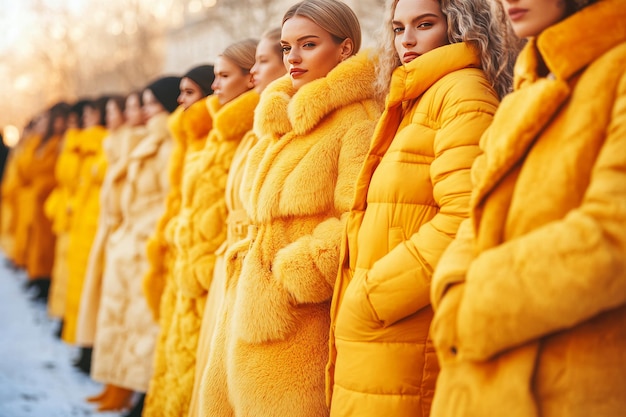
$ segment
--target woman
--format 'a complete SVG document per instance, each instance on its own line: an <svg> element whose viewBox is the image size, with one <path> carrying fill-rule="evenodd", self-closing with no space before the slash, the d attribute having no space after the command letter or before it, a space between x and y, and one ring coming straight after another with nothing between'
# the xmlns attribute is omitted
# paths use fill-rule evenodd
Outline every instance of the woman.
<svg viewBox="0 0 626 417"><path fill-rule="evenodd" d="M374 99L375 68L369 54L357 54L361 41L360 25L354 12L343 2L334 0L305 0L291 7L283 17L281 40L288 75L276 81L265 90L256 112L254 129L259 141L250 152L242 181L243 205L251 222L248 244L237 244L229 252L249 246L238 279L226 356L227 398L205 396L206 404L221 400L221 415L252 416L326 416L329 412L324 400L324 367L327 361L330 301L338 264L339 246L345 218L353 195L356 176L367 150L380 107Z"/></svg>
<svg viewBox="0 0 626 417"><path fill-rule="evenodd" d="M140 140L146 136L144 117L141 112L142 102L141 91L130 93L127 97L115 96L109 98L106 107L106 124L108 135L103 144L104 153L107 165L106 173L100 191L100 208L97 231L91 249L86 271L77 327L77 344L87 347L94 347L98 312L102 295L103 277L105 265L107 243L113 231L118 228L122 220L120 201L120 195L128 163L128 157ZM98 402L101 411L121 408L120 401L114 401L115 397L122 397L127 390L107 383L102 393L88 398L88 402Z"/></svg>
<svg viewBox="0 0 626 417"><path fill-rule="evenodd" d="M490 28L490 8L487 1L437 0L392 0L389 4L381 55L379 86L387 86L386 109L376 129L370 150L356 185L357 190L348 222L340 277L335 287L332 310L331 350L328 375L331 416L366 416L371 415L428 416L438 371L437 359L429 337L429 328L433 313L429 299L431 278L442 252L454 237L459 224L468 214L468 202L471 189L470 168L479 151L479 139L490 123L501 96L508 90L510 78L507 49L500 34Z"/></svg>
<svg viewBox="0 0 626 417"><path fill-rule="evenodd" d="M245 40L231 45L217 59L215 65L215 80L212 87L215 93L204 101L213 126L200 150L190 149L185 158L182 176L179 210L166 227L167 240L172 244L173 260L170 273L165 279L165 288L161 297L159 317L161 332L155 354L155 370L146 399L145 416L184 416L188 413L195 376L196 352L204 308L211 283L216 251L225 239L225 216L224 189L228 171L234 152L243 136L251 127L254 108L258 101L258 95L253 91L249 72L254 62L254 53L257 41Z"/></svg>
<svg viewBox="0 0 626 417"><path fill-rule="evenodd" d="M47 303L54 258L55 238L50 220L44 214L44 203L56 185L56 180L54 175L55 165L60 151L62 138L65 132L69 108L68 104L62 102L54 105L48 110L47 125L44 133L34 149L31 161L26 171L17 171L22 179L22 194L26 197L20 210L21 215L30 210L30 225L27 239L26 262L26 269L29 281L27 286L37 288L33 299Z"/></svg>
<svg viewBox="0 0 626 417"><path fill-rule="evenodd" d="M94 380L111 385L114 394L103 399L100 409L122 409L129 405L133 392L146 393L152 372L154 347L157 339L158 325L154 320L143 296L141 278L147 268L145 245L164 209L164 203L169 187L166 168L171 154L171 135L168 129L168 117L177 107L180 77L164 76L150 83L142 91L143 111L146 122L146 133L128 154L126 162L113 168L112 184L118 189L119 218L106 243L104 258L105 262L102 280L102 293L97 318L93 364L91 375ZM140 396L139 401L127 416L140 416L144 396Z"/></svg>
<svg viewBox="0 0 626 417"><path fill-rule="evenodd" d="M214 67L210 65L200 65L189 70L181 79L178 100L179 107L172 114L168 123L174 141L168 169L169 173L170 190L166 199L165 210L147 244L149 266L143 281L144 294L155 320L159 321L161 298L164 292L166 278L172 269L173 257L173 250L166 235L167 224L177 213L180 208L182 174L187 153L195 152L203 147L208 133L212 127L213 123L206 106L205 98L213 92L211 85L214 80Z"/></svg>
<svg viewBox="0 0 626 417"><path fill-rule="evenodd" d="M228 213L226 220L227 225L226 240L216 253L217 257L215 263L213 280L209 291L202 322L196 366L196 375L189 416L196 417L210 411L211 403L205 406L201 405L204 371L209 372L208 380L212 390L225 390L225 376L224 367L225 339L230 315L231 303L224 298L234 296L234 280L227 278L224 262L224 255L230 246L245 238L248 224L247 217L239 196L240 185L247 156L257 140L251 129L244 137L237 148L230 167L225 192L225 202ZM277 28L265 32L257 45L254 64L250 71L255 91L259 94L273 81L285 74L286 69L282 61L283 54L280 43L281 29ZM213 333L216 326L219 333L213 343ZM217 371L219 380L219 387L214 375ZM230 292L226 293L227 279Z"/></svg>
<svg viewBox="0 0 626 417"><path fill-rule="evenodd" d="M531 417L594 416L605 417L622 415L626 407L626 326L626 138L626 24L626 8L621 0L526 0L520 1L498 0L516 35L529 40L516 62L514 92L504 99L482 141L485 154L477 159L472 171L477 181L471 198L471 214L446 252L433 279L432 298L436 311L433 327L433 337L442 368L433 407L433 416L518 416Z"/></svg>

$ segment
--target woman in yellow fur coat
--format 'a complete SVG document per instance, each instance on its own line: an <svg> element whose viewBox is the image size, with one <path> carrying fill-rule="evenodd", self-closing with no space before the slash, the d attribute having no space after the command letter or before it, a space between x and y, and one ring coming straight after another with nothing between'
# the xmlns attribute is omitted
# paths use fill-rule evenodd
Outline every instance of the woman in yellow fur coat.
<svg viewBox="0 0 626 417"><path fill-rule="evenodd" d="M84 127L80 134L79 141L80 152L82 160L78 174L79 180L73 200L67 256L68 268L68 277L65 309L63 317L64 322L62 336L64 341L71 344L75 343L77 321L79 312L80 300L89 253L98 225L100 187L106 171L106 162L102 148L102 143L107 134L105 114L106 97L101 97L86 104L83 111L83 121ZM84 357L85 349L83 349L80 360L84 365L90 360ZM82 366L83 371L88 371L88 367Z"/></svg>
<svg viewBox="0 0 626 417"><path fill-rule="evenodd" d="M68 116L67 127L63 140L61 151L56 163L54 173L56 185L44 204L44 211L46 215L52 222L52 230L56 237L56 242L54 252L54 258L48 302L48 313L52 318L62 319L65 311L65 307L68 273L67 253L69 238L69 231L73 209L73 199L80 179L79 174L82 158L80 150L80 133L82 129L82 113L86 100L82 100L72 105Z"/></svg>
<svg viewBox="0 0 626 417"><path fill-rule="evenodd" d="M504 99L481 143L485 153L474 164L475 187L471 197L471 218L462 224L457 237L442 258L433 280L432 297L436 310L433 326L433 337L442 368L431 414L435 417L507 416L512 417L609 417L623 415L626 408L626 94L626 10L623 0L527 0L518 2L500 1L516 35L529 40L516 61L514 91Z"/></svg>
<svg viewBox="0 0 626 417"><path fill-rule="evenodd" d="M29 177L27 190L22 190L30 196L24 203L31 207L32 216L27 241L26 269L29 281L28 286L36 288L35 299L47 303L54 257L55 239L50 219L44 214L44 203L56 185L56 180L54 175L55 165L59 155L63 136L66 129L67 117L69 105L65 103L58 103L50 108L48 112L48 124L45 132L34 151L30 165L26 171L19 174L24 178Z"/></svg>
<svg viewBox="0 0 626 417"><path fill-rule="evenodd" d="M211 283L215 253L225 239L225 216L224 189L229 167L235 150L245 133L251 128L254 107L258 101L258 95L250 90L252 86L249 70L253 64L256 41L247 40L233 44L219 57L215 67L214 95L205 100L213 126L202 149L188 154L185 161L182 179L180 210L167 227L173 234L175 255L171 276L167 278L165 291L162 296L160 316L161 332L155 355L155 370L146 399L144 416L178 416L187 414L194 382L197 343L207 292Z"/></svg>
<svg viewBox="0 0 626 417"><path fill-rule="evenodd" d="M256 144L257 138L251 129L243 138L236 150L229 170L225 193L225 202L228 214L226 220L227 227L226 240L216 253L213 281L210 287L204 313L198 345L195 381L188 417L196 417L201 415L200 401L202 377L205 369L220 366L223 370L224 336L219 337L222 342L213 344L212 340L213 330L218 320L222 322L220 329L223 334L227 320L228 306L223 311L222 304L225 296L225 287L226 273L224 261L224 254L230 246L246 237L248 223L246 214L239 197L239 191L244 168L249 151ZM263 34L256 48L255 63L250 72L252 76L255 91L260 94L270 82L285 74L286 69L282 61L283 54L280 43L281 29L277 28ZM218 356L212 353L216 348L221 352ZM209 356L213 360L208 363Z"/></svg>
<svg viewBox="0 0 626 417"><path fill-rule="evenodd" d="M251 222L249 238L229 250L228 258L241 256L240 250L247 250L236 285L236 293L226 301L232 304L231 320L226 338L226 393L218 372L207 369L203 383L203 416L328 416L324 393L324 367L327 362L330 300L337 271L341 236L354 191L354 183L368 148L375 123L380 113L380 106L374 98L375 71L373 57L367 53L357 55L361 41L360 25L355 14L345 3L334 0L306 0L291 7L284 16L281 39L288 75L279 79L266 88L256 111L254 131L259 141L249 154L241 186L242 203Z"/></svg>
<svg viewBox="0 0 626 417"><path fill-rule="evenodd" d="M463 0L391 0L388 5L381 47L378 85L387 93L385 110L376 128L371 147L356 185L357 190L346 229L340 273L333 296L330 357L328 369L328 392L332 416L367 416L428 417L439 369L429 332L433 313L430 303L430 281L441 254L454 237L459 225L468 215L471 188L470 167L479 152L479 139L492 120L501 96L509 91L515 52L509 52L508 37L490 28L491 12L488 1L467 2Z"/></svg>

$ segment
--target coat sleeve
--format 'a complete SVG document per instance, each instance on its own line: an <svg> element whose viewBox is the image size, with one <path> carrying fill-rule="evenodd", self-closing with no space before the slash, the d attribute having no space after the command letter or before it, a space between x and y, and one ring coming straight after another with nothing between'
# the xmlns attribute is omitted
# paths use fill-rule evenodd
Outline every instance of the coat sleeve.
<svg viewBox="0 0 626 417"><path fill-rule="evenodd" d="M334 195L335 212L340 213L340 217L330 217L321 222L310 235L305 235L278 251L272 265L273 274L298 303L319 303L331 299L339 265L339 248L347 217L354 194L354 188L357 177L368 150L374 127L374 121L365 121L354 125L342 138L342 144L338 158L338 172Z"/></svg>
<svg viewBox="0 0 626 417"><path fill-rule="evenodd" d="M401 243L374 264L366 279L366 291L378 318L384 326L388 326L414 313L430 304L430 288L432 276L442 254L454 238L460 224L469 215L469 200L472 188L470 170L475 158L480 154L479 139L490 123L495 109L495 102L465 101L460 100L456 102L445 103L444 122L435 137L434 146L435 158L431 164L430 174L435 202L439 209L436 215L420 227L417 232Z"/></svg>
<svg viewBox="0 0 626 417"><path fill-rule="evenodd" d="M471 265L467 276L465 293L459 309L458 330L459 341L458 352L469 359L483 360L507 349L584 322L603 312L626 304L626 173L626 77L621 83L604 144L597 158L585 196L580 206L561 219L547 224L523 236L481 253Z"/></svg>

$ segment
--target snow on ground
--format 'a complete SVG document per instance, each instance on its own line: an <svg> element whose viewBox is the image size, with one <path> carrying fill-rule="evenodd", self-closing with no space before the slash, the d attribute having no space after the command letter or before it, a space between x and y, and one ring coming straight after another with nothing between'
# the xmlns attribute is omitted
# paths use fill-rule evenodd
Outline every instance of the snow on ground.
<svg viewBox="0 0 626 417"><path fill-rule="evenodd" d="M102 389L102 385L94 381L73 367L72 362L78 355L78 349L63 342L54 336L58 326L57 321L49 318L44 305L29 300L30 294L25 291L23 286L27 279L23 272L15 272L7 268L4 256L0 255L0 417L79 417L83 416L104 417L116 417L122 414L112 412L100 413L96 411L96 406L85 401L86 397L99 393Z"/></svg>

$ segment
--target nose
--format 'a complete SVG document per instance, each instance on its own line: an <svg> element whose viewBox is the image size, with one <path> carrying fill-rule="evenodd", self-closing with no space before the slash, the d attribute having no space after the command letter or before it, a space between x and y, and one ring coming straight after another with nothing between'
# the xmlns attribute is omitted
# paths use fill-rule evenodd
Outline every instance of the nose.
<svg viewBox="0 0 626 417"><path fill-rule="evenodd" d="M183 102L183 93L181 92L177 98L177 102L178 104L182 104Z"/></svg>
<svg viewBox="0 0 626 417"><path fill-rule="evenodd" d="M416 45L416 38L414 32L409 28L405 28L405 29L402 34L402 45L407 49Z"/></svg>
<svg viewBox="0 0 626 417"><path fill-rule="evenodd" d="M250 74L253 75L257 72L257 64L255 61L255 63L250 70Z"/></svg>
<svg viewBox="0 0 626 417"><path fill-rule="evenodd" d="M211 89L215 91L216 90L219 88L219 78L217 77L216 76L212 84L211 85Z"/></svg>
<svg viewBox="0 0 626 417"><path fill-rule="evenodd" d="M296 48L294 48L292 47L289 52L287 56L287 61L291 64L293 64L301 62L301 58L299 54L297 53Z"/></svg>

